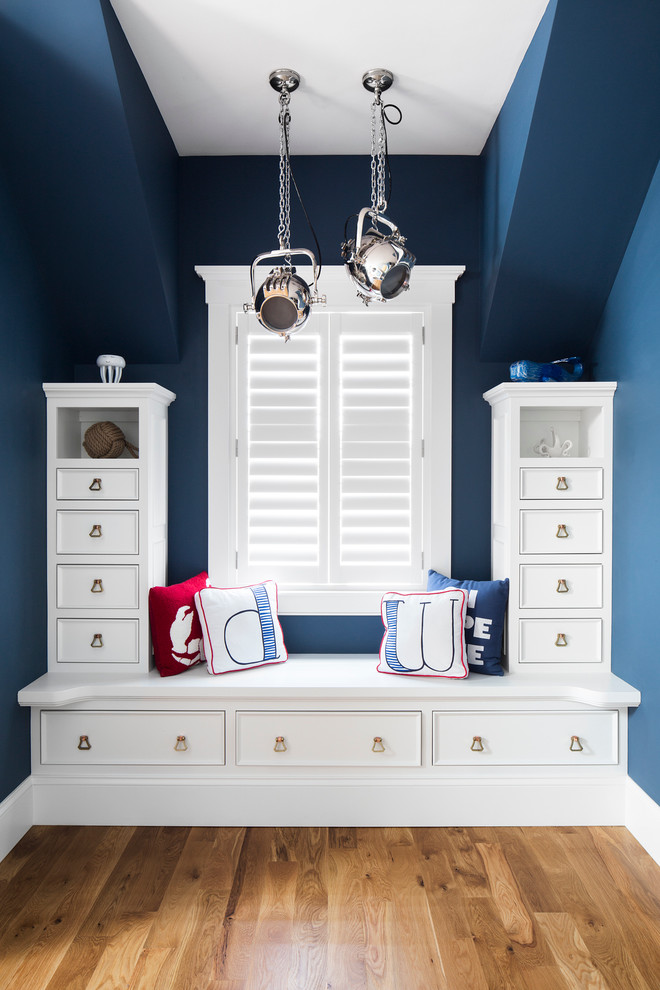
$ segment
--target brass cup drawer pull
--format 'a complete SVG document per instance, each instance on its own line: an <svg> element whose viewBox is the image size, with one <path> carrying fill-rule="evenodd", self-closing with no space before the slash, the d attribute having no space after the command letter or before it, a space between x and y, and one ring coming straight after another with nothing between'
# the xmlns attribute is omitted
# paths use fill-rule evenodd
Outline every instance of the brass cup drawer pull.
<svg viewBox="0 0 660 990"><path fill-rule="evenodd" d="M95 633L92 640L91 644L90 644L92 648L102 648L104 645L101 633Z"/></svg>
<svg viewBox="0 0 660 990"><path fill-rule="evenodd" d="M566 476L558 476L556 486L556 490L561 491L568 490L568 485L566 481Z"/></svg>
<svg viewBox="0 0 660 990"><path fill-rule="evenodd" d="M474 736L470 748L471 751L478 752L483 752L484 748L483 741L481 736Z"/></svg>
<svg viewBox="0 0 660 990"><path fill-rule="evenodd" d="M566 636L564 633L558 633L555 642L555 647L564 647L568 646Z"/></svg>
<svg viewBox="0 0 660 990"><path fill-rule="evenodd" d="M94 524L89 534L90 538L102 538L102 528L101 524Z"/></svg>
<svg viewBox="0 0 660 990"><path fill-rule="evenodd" d="M89 486L89 491L98 491L102 490L102 478L94 478Z"/></svg>
<svg viewBox="0 0 660 990"><path fill-rule="evenodd" d="M575 752L582 752L583 748L579 736L573 735L571 738L570 747L570 751Z"/></svg>
<svg viewBox="0 0 660 990"><path fill-rule="evenodd" d="M87 735L81 735L79 738L79 742L77 748L84 751L92 749L91 744Z"/></svg>
<svg viewBox="0 0 660 990"><path fill-rule="evenodd" d="M275 741L274 750L276 752L283 752L287 751L287 747L283 736L277 736Z"/></svg>
<svg viewBox="0 0 660 990"><path fill-rule="evenodd" d="M185 735L177 735L176 742L174 746L174 750L180 752L184 752L188 750L188 747Z"/></svg>
<svg viewBox="0 0 660 990"><path fill-rule="evenodd" d="M91 588L91 593L101 593L104 591L103 586L102 579L94 579L93 584Z"/></svg>
<svg viewBox="0 0 660 990"><path fill-rule="evenodd" d="M569 590L567 583L565 579L559 579L558 584L556 589L557 593L567 593Z"/></svg>
<svg viewBox="0 0 660 990"><path fill-rule="evenodd" d="M383 743L382 737L377 736L373 738L372 752L380 753L381 752L385 752L385 747Z"/></svg>
<svg viewBox="0 0 660 990"><path fill-rule="evenodd" d="M565 524L559 524L557 529L556 536L558 538L568 538L569 535Z"/></svg>

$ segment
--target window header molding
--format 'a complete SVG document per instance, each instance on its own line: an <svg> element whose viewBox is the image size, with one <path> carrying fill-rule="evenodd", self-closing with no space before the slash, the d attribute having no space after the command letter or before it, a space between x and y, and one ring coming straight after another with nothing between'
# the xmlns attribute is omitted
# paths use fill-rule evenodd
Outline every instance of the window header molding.
<svg viewBox="0 0 660 990"><path fill-rule="evenodd" d="M410 291L381 305L385 311L396 310L418 310L434 304L455 302L455 283L465 271L465 266L432 266L416 265L414 269L414 282ZM205 281L206 299L207 304L231 305L235 311L242 311L243 302L249 297L250 275L250 266L196 266L195 271ZM329 300L328 309L335 310L365 312L365 306L357 297L354 286L348 280L344 266L324 266L321 276ZM301 272L305 272L305 266L297 266Z"/></svg>

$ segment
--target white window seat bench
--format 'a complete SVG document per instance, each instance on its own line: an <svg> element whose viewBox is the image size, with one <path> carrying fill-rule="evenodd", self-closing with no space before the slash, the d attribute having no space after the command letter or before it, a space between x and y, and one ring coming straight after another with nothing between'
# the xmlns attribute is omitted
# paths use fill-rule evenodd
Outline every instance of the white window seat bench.
<svg viewBox="0 0 660 990"><path fill-rule="evenodd" d="M35 824L337 825L618 824L623 823L627 766L627 711L640 703L640 692L613 674L515 674L496 677L474 674L463 680L380 674L375 656L300 655L280 664L212 677L200 666L174 677L161 678L155 669L144 675L47 673L19 692L19 703L32 709L32 775Z"/></svg>

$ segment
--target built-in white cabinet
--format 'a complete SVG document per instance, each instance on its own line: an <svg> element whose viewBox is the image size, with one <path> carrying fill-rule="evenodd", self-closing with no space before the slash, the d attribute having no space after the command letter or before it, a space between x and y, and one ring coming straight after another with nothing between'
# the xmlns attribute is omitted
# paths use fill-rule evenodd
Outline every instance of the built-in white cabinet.
<svg viewBox="0 0 660 990"><path fill-rule="evenodd" d="M497 386L483 396L492 406L492 577L510 579L506 650L509 673L513 675L520 669L541 674L556 667L567 674L610 669L611 618L612 470L612 409L616 383L601 382L549 383L508 382Z"/></svg>
<svg viewBox="0 0 660 990"><path fill-rule="evenodd" d="M412 825L614 823L621 820L627 762L627 708L639 704L639 692L588 659L599 642L595 619L576 619L585 624L575 636L575 652L594 673L559 676L554 669L542 676L522 664L516 674L500 677L472 674L467 679L383 675L376 670L377 657L311 655L213 678L200 666L174 677L160 678L156 669L135 678L121 669L95 677L49 673L19 692L19 702L32 708L32 777L39 820L57 823L320 825L329 824ZM543 648L543 639L525 633L525 647L533 657Z"/></svg>
<svg viewBox="0 0 660 990"><path fill-rule="evenodd" d="M157 384L99 383L84 384L50 383L43 386L47 399L48 671L90 672L117 671L148 672L151 662L148 611L148 589L166 583L167 547L167 410L175 395ZM119 457L90 458L83 444L87 430L95 423L115 423L130 444Z"/></svg>
<svg viewBox="0 0 660 990"><path fill-rule="evenodd" d="M610 672L612 384L532 385L506 383L485 395L493 408L493 572L511 581L508 621L508 670L503 678L474 673L464 679L384 675L377 671L377 657L312 655L214 677L201 665L166 679L149 669L148 588L165 582L166 534L166 414L173 395L157 386L48 386L49 672L19 692L19 703L32 708L32 780L36 821L48 823L323 825L613 824L621 821L627 768L627 710L640 702L639 692ZM86 427L99 420L115 421L139 450L139 457L90 462L81 446Z"/></svg>

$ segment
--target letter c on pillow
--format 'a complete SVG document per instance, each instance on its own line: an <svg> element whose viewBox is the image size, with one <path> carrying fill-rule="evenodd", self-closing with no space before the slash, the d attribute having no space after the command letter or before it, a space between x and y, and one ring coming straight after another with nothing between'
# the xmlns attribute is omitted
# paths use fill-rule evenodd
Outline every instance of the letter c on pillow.
<svg viewBox="0 0 660 990"><path fill-rule="evenodd" d="M227 652L232 661L238 664L251 664L263 662L265 658L259 613L257 609L247 609L235 613L228 618L224 627L224 641ZM250 651L256 654L255 647L256 642L261 642L261 648L256 655L250 655Z"/></svg>
<svg viewBox="0 0 660 990"><path fill-rule="evenodd" d="M224 629L224 641L227 652L233 662L244 665L279 659L276 647L275 631L268 596L263 584L250 587L255 600L257 609L245 609L233 614L227 619ZM261 647L258 656L249 656L249 650L255 651L255 642L261 641ZM228 638L228 629L233 623L233 628Z"/></svg>

